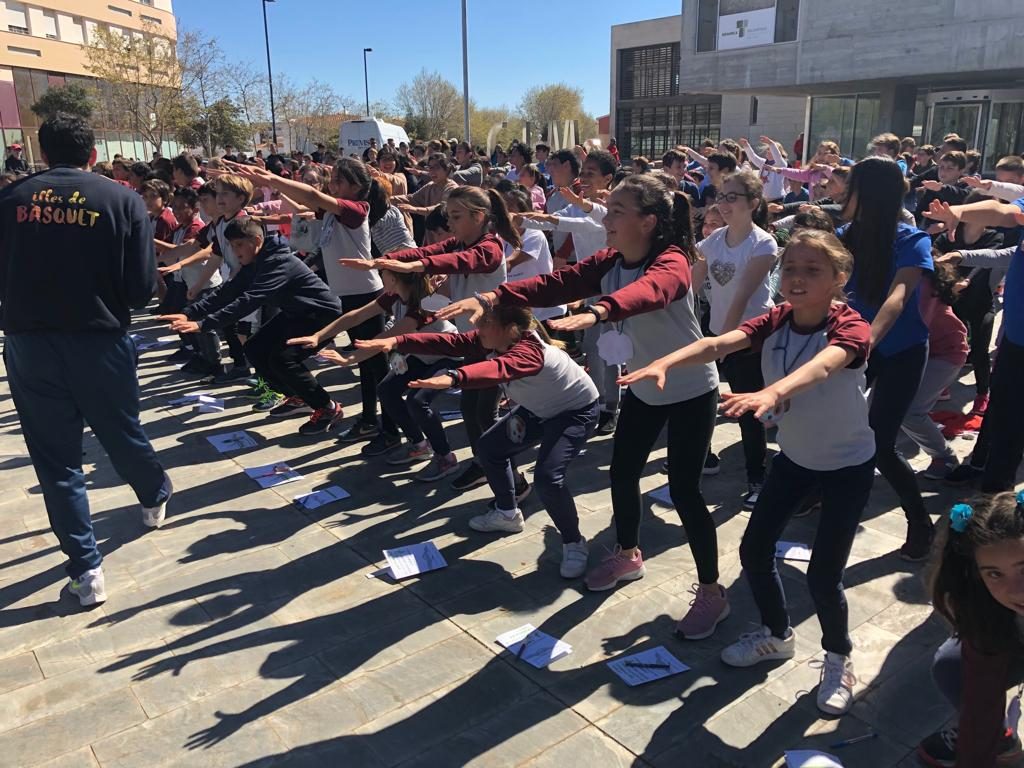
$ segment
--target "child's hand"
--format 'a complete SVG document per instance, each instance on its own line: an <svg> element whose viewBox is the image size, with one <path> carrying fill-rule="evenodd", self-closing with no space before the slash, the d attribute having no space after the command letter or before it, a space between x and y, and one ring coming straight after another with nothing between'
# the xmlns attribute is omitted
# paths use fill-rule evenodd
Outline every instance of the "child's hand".
<svg viewBox="0 0 1024 768"><path fill-rule="evenodd" d="M928 210L923 213L926 218L941 222L946 224L946 232L951 239L955 237L956 230L960 223L960 218L958 214L952 210L949 204L938 200L932 200Z"/></svg>
<svg viewBox="0 0 1024 768"><path fill-rule="evenodd" d="M720 409L724 416L736 418L751 411L755 417L759 419L767 412L779 413L779 396L769 387L756 392L750 393L723 393Z"/></svg>
<svg viewBox="0 0 1024 768"><path fill-rule="evenodd" d="M652 379L660 391L664 389L667 371L667 366L654 362L649 365L636 370L618 378L617 383L622 386L628 386L647 379Z"/></svg>
<svg viewBox="0 0 1024 768"><path fill-rule="evenodd" d="M429 278L429 282L432 290L436 291L448 281L448 275L444 274L440 274L438 275L433 275Z"/></svg>
<svg viewBox="0 0 1024 768"><path fill-rule="evenodd" d="M352 358L341 354L333 349L324 349L319 352L320 357L336 365L343 366L349 366L355 364L356 361ZM292 340L289 340L289 345Z"/></svg>
<svg viewBox="0 0 1024 768"><path fill-rule="evenodd" d="M779 214L784 212L784 206L780 204L776 203L768 203L767 207L769 213L774 214Z"/></svg>
<svg viewBox="0 0 1024 768"><path fill-rule="evenodd" d="M557 331L574 331L587 329L597 324L597 318L592 312L582 312L577 314L564 316L560 318L549 320L547 323L550 328Z"/></svg>
<svg viewBox="0 0 1024 768"><path fill-rule="evenodd" d="M395 337L388 338L361 340L356 340L354 343L357 348L371 351L375 353L389 353L396 348L397 342Z"/></svg>
<svg viewBox="0 0 1024 768"><path fill-rule="evenodd" d="M341 266L361 271L369 271L376 268L373 260L347 258L338 259L338 262Z"/></svg>
<svg viewBox="0 0 1024 768"><path fill-rule="evenodd" d="M416 273L426 271L421 261L401 261L384 258L378 258L372 260L373 267L380 270L386 270L395 273Z"/></svg>
<svg viewBox="0 0 1024 768"><path fill-rule="evenodd" d="M178 314L161 315L157 316L157 320L166 322L169 324L173 324L179 322L187 321L188 319L186 315L178 313Z"/></svg>
<svg viewBox="0 0 1024 768"><path fill-rule="evenodd" d="M171 274L180 270L181 268L180 263L176 263L171 265L165 266L158 266L157 269L158 273L161 275Z"/></svg>
<svg viewBox="0 0 1024 768"><path fill-rule="evenodd" d="M410 381L407 386L411 388L421 389L446 390L453 387L456 383L453 376L449 374L444 374L426 379Z"/></svg>
<svg viewBox="0 0 1024 768"><path fill-rule="evenodd" d="M183 334L196 333L200 331L200 326L198 322L186 320L175 321L171 324L170 329L175 332Z"/></svg>
<svg viewBox="0 0 1024 768"><path fill-rule="evenodd" d="M943 185L941 182L934 180L926 180L922 182L921 187L929 191L936 192L941 191Z"/></svg>
<svg viewBox="0 0 1024 768"><path fill-rule="evenodd" d="M466 313L470 314L469 321L475 324L480 317L485 313L485 307L474 297L468 297L459 301L453 302L439 310L435 316L441 320L451 320L456 317Z"/></svg>
<svg viewBox="0 0 1024 768"><path fill-rule="evenodd" d="M981 189L987 191L991 190L992 186L992 181L972 176L965 176L960 179L969 186L976 189Z"/></svg>
<svg viewBox="0 0 1024 768"><path fill-rule="evenodd" d="M312 349L320 345L320 339L315 335L314 335L300 337L290 338L286 341L286 345L293 346L302 346L303 348Z"/></svg>

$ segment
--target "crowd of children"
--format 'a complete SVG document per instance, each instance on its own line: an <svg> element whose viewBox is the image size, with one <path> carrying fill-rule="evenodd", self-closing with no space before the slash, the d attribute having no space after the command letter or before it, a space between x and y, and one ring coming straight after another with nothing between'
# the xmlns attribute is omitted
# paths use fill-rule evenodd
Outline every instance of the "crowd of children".
<svg viewBox="0 0 1024 768"><path fill-rule="evenodd" d="M720 654L727 665L741 667L794 656L795 638L774 554L789 518L821 507L806 579L821 627L824 657L816 701L822 712L840 716L852 706L856 684L842 575L877 473L895 490L908 522L900 557L913 562L935 555L934 605L955 630L934 660L937 685L961 713L959 729L933 734L919 748L930 765L985 766L1021 751L1016 735L1001 727L1005 688L1024 677L1024 495L1012 493L1024 449L1024 411L1014 383L1024 377L1024 259L1017 244L1024 221L1024 159L1003 157L990 180L975 174L966 142L952 134L937 148L884 134L871 141L871 156L854 163L826 140L802 166L770 137L673 148L658 162L636 157L625 169L612 153L516 145L489 158L466 143L384 146L363 158L231 156L200 167L186 155L159 169L119 163L99 170L138 190L155 225L163 317L182 338L183 373L218 385L248 380L258 410L273 418L309 414L299 433L323 435L343 425L343 410L305 363L313 355L360 370L361 413L338 436L363 445L362 456L394 465L424 464L413 478L465 490L487 483L494 500L467 523L475 532L522 532L522 501L534 488L563 540L561 574L599 592L645 576L640 481L652 450L667 426L667 482L696 566L699 582L676 630L685 640L708 638L731 612L727 590L720 584L718 535L700 484L721 462L709 451L718 413L739 421L747 489L740 503L752 511L739 554L759 615L757 630L741 635ZM594 563L581 530L566 469L594 435L612 435L609 481L616 546ZM967 364L973 368L976 396L968 414L982 423L975 448L963 466L931 415ZM433 399L443 390L457 390L472 458L460 467ZM925 506L920 479L979 483L982 496L947 512ZM931 459L918 474L896 446L902 431ZM516 459L538 445L531 486ZM990 349L999 308L1004 312L993 370ZM344 332L351 345L334 350L330 342ZM767 438L774 430L780 451L771 457ZM222 366L221 340L231 361Z"/></svg>

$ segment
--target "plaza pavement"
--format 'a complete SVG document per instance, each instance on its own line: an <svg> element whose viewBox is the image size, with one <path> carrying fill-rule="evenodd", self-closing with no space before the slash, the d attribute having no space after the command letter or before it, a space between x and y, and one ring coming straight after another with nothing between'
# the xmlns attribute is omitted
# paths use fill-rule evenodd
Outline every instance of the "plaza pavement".
<svg viewBox="0 0 1024 768"><path fill-rule="evenodd" d="M302 766L368 768L391 766L718 767L780 766L784 749L826 749L837 741L877 731L878 738L835 751L847 767L917 766L912 747L951 716L929 677L929 658L948 633L929 608L921 568L894 556L906 529L893 492L879 479L855 541L846 580L858 683L853 713L839 720L821 718L814 703L820 635L799 562L780 564L798 637L796 659L743 670L725 668L717 655L758 618L738 564L738 545L749 515L740 508L744 481L737 425L722 420L713 436L724 470L703 483L718 526L723 582L729 589L733 613L709 640L683 643L672 632L688 604L696 570L675 511L648 502L641 536L648 576L612 592L593 594L558 576L560 542L535 495L525 502L526 532L502 537L471 532L466 521L485 507L486 487L460 496L446 486L414 483L410 471L360 459L359 447L296 434L301 419L271 420L252 412L238 385L212 390L225 398L225 412L204 414L168 401L199 388L183 379L166 359L173 346L141 353L143 423L176 486L164 528L143 529L137 500L116 475L91 432L84 444L90 498L110 600L88 612L60 591L65 577L4 375L0 386L0 767ZM569 471L593 563L613 541L607 475L611 438L595 438ZM645 686L629 689L605 665L615 655L663 645L692 670ZM540 671L518 661L495 643L496 636L528 622L572 644L573 652ZM430 539L450 563L447 568L402 581L367 577L384 565L383 549ZM242 469L284 460L305 479L263 491ZM350 414L358 413L358 378L353 370L321 369L324 381ZM352 496L311 511L296 507L292 497L336 483ZM254 449L218 454L205 437L245 429L258 441ZM922 480L933 514L949 507L957 493ZM784 538L810 543L817 516L792 521ZM642 481L645 492L663 485L661 442ZM151 340L170 335L142 314L132 330ZM449 428L462 459L469 455L462 429L454 421ZM971 401L964 385L954 388L954 406ZM457 400L445 394L440 407L457 409ZM957 440L961 456L971 443Z"/></svg>

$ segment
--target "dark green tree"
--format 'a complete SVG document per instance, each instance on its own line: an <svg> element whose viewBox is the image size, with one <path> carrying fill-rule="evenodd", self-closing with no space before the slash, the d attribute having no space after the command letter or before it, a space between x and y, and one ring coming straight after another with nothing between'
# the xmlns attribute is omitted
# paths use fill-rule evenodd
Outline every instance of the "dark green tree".
<svg viewBox="0 0 1024 768"><path fill-rule="evenodd" d="M229 99L223 98L212 103L205 112L197 108L192 114L197 116L183 128L178 137L183 144L194 147L203 147L205 157L212 157L218 147L247 147L251 142L251 137L241 109Z"/></svg>
<svg viewBox="0 0 1024 768"><path fill-rule="evenodd" d="M66 113L88 119L92 116L94 109L92 97L89 91L75 84L51 87L29 108L44 121L58 112Z"/></svg>

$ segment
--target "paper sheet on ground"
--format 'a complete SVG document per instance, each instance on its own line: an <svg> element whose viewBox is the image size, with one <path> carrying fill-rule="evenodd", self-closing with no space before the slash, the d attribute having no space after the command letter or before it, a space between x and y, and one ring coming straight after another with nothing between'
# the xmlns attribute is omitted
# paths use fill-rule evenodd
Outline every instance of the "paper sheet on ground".
<svg viewBox="0 0 1024 768"><path fill-rule="evenodd" d="M677 659L662 646L658 647L609 661L608 665L628 686L635 686L640 685L687 671L689 667ZM645 664L668 665L668 669L632 666L630 664Z"/></svg>
<svg viewBox="0 0 1024 768"><path fill-rule="evenodd" d="M843 768L842 763L838 759L831 755L826 753L814 750L790 750L785 752L786 768Z"/></svg>
<svg viewBox="0 0 1024 768"><path fill-rule="evenodd" d="M196 405L199 413L203 413L224 412L224 400L220 398L204 395L200 395L197 400Z"/></svg>
<svg viewBox="0 0 1024 768"><path fill-rule="evenodd" d="M392 578L398 580L434 570L446 567L447 563L442 555L432 541L420 543L382 551L387 562Z"/></svg>
<svg viewBox="0 0 1024 768"><path fill-rule="evenodd" d="M256 442L245 430L217 435L207 436L207 440L221 453L226 453L232 451L253 448L257 446Z"/></svg>
<svg viewBox="0 0 1024 768"><path fill-rule="evenodd" d="M293 502L303 509L313 510L330 503L334 501L345 499L350 497L350 493L338 486L333 485L326 488L303 494L294 497Z"/></svg>
<svg viewBox="0 0 1024 768"><path fill-rule="evenodd" d="M567 643L537 629L532 624L527 624L498 636L496 641L514 655L539 669L543 668L555 660L572 652L572 646Z"/></svg>
<svg viewBox="0 0 1024 768"><path fill-rule="evenodd" d="M674 508L674 503L671 498L670 494L669 485L665 483L665 485L651 491L647 494L651 499L668 508Z"/></svg>
<svg viewBox="0 0 1024 768"><path fill-rule="evenodd" d="M245 469L246 474L257 482L264 489L303 479L302 475L283 462L279 462Z"/></svg>
<svg viewBox="0 0 1024 768"><path fill-rule="evenodd" d="M203 392L201 393L197 393L185 395L171 400L169 401L169 405L174 407L197 403L201 397L211 397L210 393Z"/></svg>
<svg viewBox="0 0 1024 768"><path fill-rule="evenodd" d="M811 557L811 548L805 544L797 542L779 541L776 547L776 557L787 560L808 562Z"/></svg>

